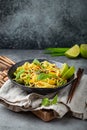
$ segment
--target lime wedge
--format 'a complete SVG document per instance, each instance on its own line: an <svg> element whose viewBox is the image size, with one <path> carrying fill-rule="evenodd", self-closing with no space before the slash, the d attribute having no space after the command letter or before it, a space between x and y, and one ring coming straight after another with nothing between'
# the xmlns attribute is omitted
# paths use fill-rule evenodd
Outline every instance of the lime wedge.
<svg viewBox="0 0 87 130"><path fill-rule="evenodd" d="M77 44L75 45L65 52L65 55L70 58L76 58L80 53L80 49L78 45Z"/></svg>
<svg viewBox="0 0 87 130"><path fill-rule="evenodd" d="M60 72L61 76L63 76L63 75L68 69L69 68L67 63L65 63L62 65L62 69L61 67Z"/></svg>
<svg viewBox="0 0 87 130"><path fill-rule="evenodd" d="M71 66L65 73L62 77L63 78L67 79L71 78L75 71L75 67L73 66Z"/></svg>
<svg viewBox="0 0 87 130"><path fill-rule="evenodd" d="M87 58L87 44L81 44L80 47L80 51L81 55L83 58Z"/></svg>

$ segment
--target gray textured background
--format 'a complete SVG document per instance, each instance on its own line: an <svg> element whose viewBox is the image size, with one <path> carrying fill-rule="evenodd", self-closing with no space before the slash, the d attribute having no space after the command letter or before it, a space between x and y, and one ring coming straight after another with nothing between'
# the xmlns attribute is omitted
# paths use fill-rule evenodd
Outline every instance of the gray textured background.
<svg viewBox="0 0 87 130"><path fill-rule="evenodd" d="M65 46L69 47L72 45L76 44L87 43L87 0L0 0L0 48L8 48L33 49L42 49L48 47L58 47Z"/></svg>

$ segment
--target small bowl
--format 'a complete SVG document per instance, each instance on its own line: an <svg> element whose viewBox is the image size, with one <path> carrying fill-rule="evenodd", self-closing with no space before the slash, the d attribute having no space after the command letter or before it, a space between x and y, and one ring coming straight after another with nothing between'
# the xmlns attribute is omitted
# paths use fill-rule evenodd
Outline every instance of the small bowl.
<svg viewBox="0 0 87 130"><path fill-rule="evenodd" d="M10 80L11 80L13 84L18 86L21 87L21 88L29 93L36 93L44 95L47 95L45 94L56 92L64 88L70 84L74 81L74 74L67 82L67 83L61 86L59 86L55 88L34 88L28 87L22 84L18 83L17 82L13 80L14 76L14 73L18 67L22 65L26 62L30 62L30 63L35 59L28 59L30 60L25 60L17 63L10 68L8 72L8 76ZM60 69L63 63L50 60L44 59L37 59L41 62L45 60L51 63L52 63L56 64Z"/></svg>

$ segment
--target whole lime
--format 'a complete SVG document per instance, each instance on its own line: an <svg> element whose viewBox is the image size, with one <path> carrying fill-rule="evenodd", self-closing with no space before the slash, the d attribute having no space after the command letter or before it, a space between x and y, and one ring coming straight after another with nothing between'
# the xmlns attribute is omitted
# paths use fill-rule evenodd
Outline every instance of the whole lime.
<svg viewBox="0 0 87 130"><path fill-rule="evenodd" d="M81 44L80 47L80 51L81 55L83 58L87 58L87 44Z"/></svg>

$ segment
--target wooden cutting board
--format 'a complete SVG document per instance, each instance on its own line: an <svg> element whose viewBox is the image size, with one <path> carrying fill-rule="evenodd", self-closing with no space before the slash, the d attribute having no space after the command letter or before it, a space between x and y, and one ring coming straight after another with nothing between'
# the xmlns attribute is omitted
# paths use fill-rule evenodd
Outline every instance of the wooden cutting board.
<svg viewBox="0 0 87 130"><path fill-rule="evenodd" d="M14 64L16 63L7 57L5 56L0 56L0 86L1 88L3 84L8 80L7 73L10 67ZM42 119L42 120L48 122L46 121L50 121L56 118L57 117L56 114L57 116L56 112L55 112L52 110L40 110L36 111L33 111L31 112L39 118Z"/></svg>

